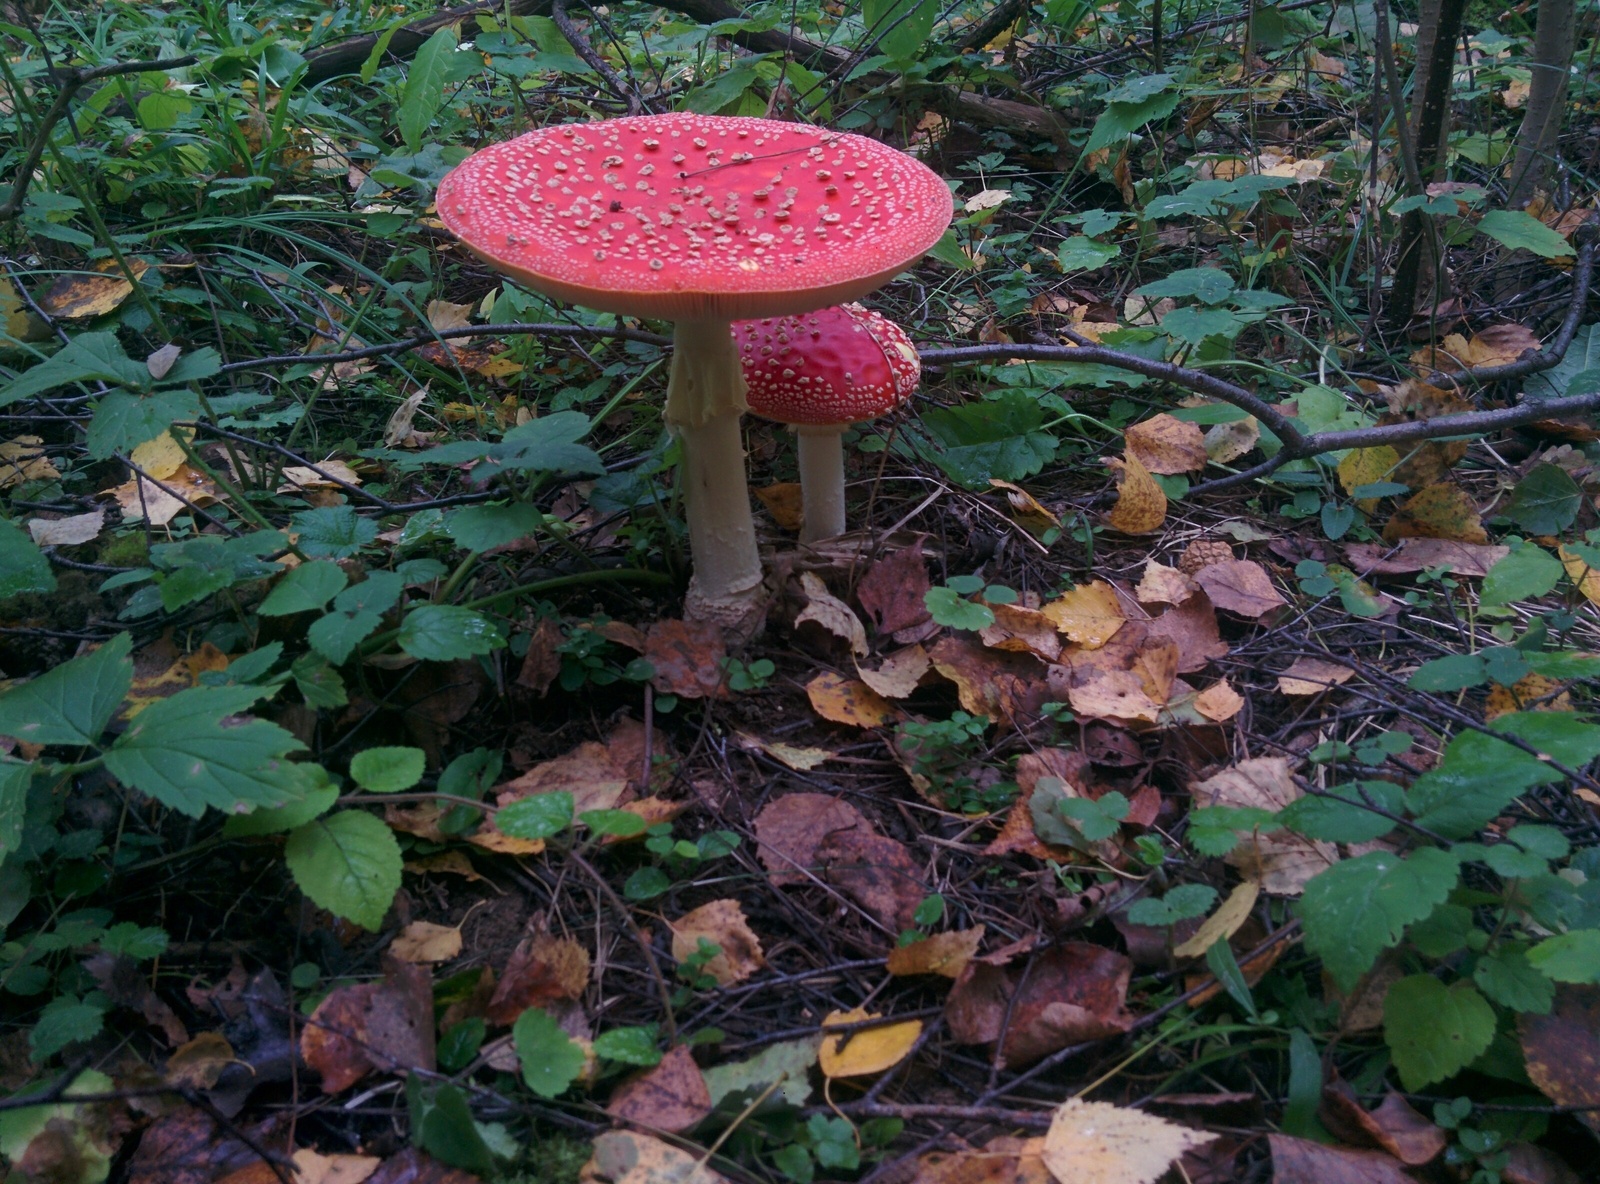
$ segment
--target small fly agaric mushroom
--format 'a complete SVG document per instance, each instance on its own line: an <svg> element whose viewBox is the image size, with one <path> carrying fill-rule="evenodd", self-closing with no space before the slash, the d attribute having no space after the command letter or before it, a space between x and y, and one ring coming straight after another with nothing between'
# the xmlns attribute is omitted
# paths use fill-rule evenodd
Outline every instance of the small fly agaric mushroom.
<svg viewBox="0 0 1600 1184"><path fill-rule="evenodd" d="M544 294L603 311L675 321L675 340L665 419L683 442L685 497L695 572L686 609L691 617L745 626L759 604L761 571L749 501L738 419L747 405L731 321L799 313L858 298L882 285L923 255L943 235L953 211L948 186L912 157L864 137L773 120L674 113L545 128L477 152L440 182L437 210L446 227L489 264Z"/></svg>
<svg viewBox="0 0 1600 1184"><path fill-rule="evenodd" d="M802 541L814 541L842 534L846 528L842 434L849 425L883 416L910 398L920 379L920 359L908 336L896 323L858 304L848 304L794 316L739 322L732 327L740 348L750 412L796 428L802 491Z"/></svg>

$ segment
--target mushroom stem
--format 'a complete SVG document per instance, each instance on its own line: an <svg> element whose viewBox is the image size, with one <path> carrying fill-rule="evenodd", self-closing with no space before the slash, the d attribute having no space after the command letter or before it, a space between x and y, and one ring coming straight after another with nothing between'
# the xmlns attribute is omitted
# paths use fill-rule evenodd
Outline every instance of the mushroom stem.
<svg viewBox="0 0 1600 1184"><path fill-rule="evenodd" d="M674 352L669 379L665 421L681 440L683 452L682 478L694 569L686 604L686 615L727 627L746 628L758 605L763 576L750 507L740 423L745 406L745 386L740 359L728 322L680 321L675 324Z"/></svg>
<svg viewBox="0 0 1600 1184"><path fill-rule="evenodd" d="M832 425L801 425L796 427L798 439L798 457L802 490L802 527L800 538L802 542L812 542L841 535L846 529L844 467L841 427Z"/></svg>

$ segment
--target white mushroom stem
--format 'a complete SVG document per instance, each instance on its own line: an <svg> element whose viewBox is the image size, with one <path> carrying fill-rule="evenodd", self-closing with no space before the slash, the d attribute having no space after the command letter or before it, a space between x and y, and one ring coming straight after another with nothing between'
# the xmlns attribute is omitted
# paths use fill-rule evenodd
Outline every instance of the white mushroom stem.
<svg viewBox="0 0 1600 1184"><path fill-rule="evenodd" d="M800 538L802 542L812 542L841 535L846 528L844 468L842 438L843 428L837 425L797 425L798 457L802 490L802 527Z"/></svg>
<svg viewBox="0 0 1600 1184"><path fill-rule="evenodd" d="M762 575L749 499L740 421L747 404L740 359L728 322L678 321L675 326L674 348L664 419L681 440L683 452L682 478L694 570L685 607L687 616L732 628L745 627L759 604Z"/></svg>

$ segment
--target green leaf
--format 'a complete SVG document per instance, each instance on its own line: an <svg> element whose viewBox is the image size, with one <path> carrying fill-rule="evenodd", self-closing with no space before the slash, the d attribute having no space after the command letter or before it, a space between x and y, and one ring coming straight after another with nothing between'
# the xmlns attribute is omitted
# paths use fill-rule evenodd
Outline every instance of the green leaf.
<svg viewBox="0 0 1600 1184"><path fill-rule="evenodd" d="M375 612L348 613L336 611L314 621L307 632L307 639L312 648L335 665L342 665L360 642L377 630L382 623L383 617Z"/></svg>
<svg viewBox="0 0 1600 1184"><path fill-rule="evenodd" d="M1155 926L1171 925L1188 918L1200 916L1207 912L1217 897L1216 889L1200 884L1184 884L1171 889L1162 899L1143 898L1135 902L1127 911L1128 920L1135 924Z"/></svg>
<svg viewBox="0 0 1600 1184"><path fill-rule="evenodd" d="M407 1090L415 1144L450 1167L485 1176L495 1171L495 1160L474 1119L461 1087L445 1084L430 1091L420 1078L414 1075L408 1079Z"/></svg>
<svg viewBox="0 0 1600 1184"><path fill-rule="evenodd" d="M208 806L232 813L243 807L274 807L303 798L309 786L307 776L286 758L305 746L280 726L260 719L229 720L262 697L263 688L241 687L187 689L143 709L105 755L106 768L120 781L187 815L198 817Z"/></svg>
<svg viewBox="0 0 1600 1184"><path fill-rule="evenodd" d="M900 60L915 58L926 45L941 7L937 0L864 0L863 7L867 41L876 41L880 51Z"/></svg>
<svg viewBox="0 0 1600 1184"><path fill-rule="evenodd" d="M1524 949L1512 946L1503 946L1492 954L1480 958L1474 970L1474 983L1490 1000L1517 1012L1547 1014L1552 1007L1555 987L1550 978L1533 965Z"/></svg>
<svg viewBox="0 0 1600 1184"><path fill-rule="evenodd" d="M1171 89L1172 77L1163 73L1133 80L1108 93L1108 97L1121 93L1146 95L1136 101L1111 101L1096 122L1082 153L1086 155L1125 139L1147 123L1164 118L1176 109L1182 98L1181 93Z"/></svg>
<svg viewBox="0 0 1600 1184"><path fill-rule="evenodd" d="M1474 987L1463 981L1447 986L1431 975L1421 974L1404 977L1389 988L1384 1000L1384 1033L1404 1088L1413 1091L1454 1076L1486 1051L1495 1034L1495 1011Z"/></svg>
<svg viewBox="0 0 1600 1184"><path fill-rule="evenodd" d="M1585 393L1599 388L1594 384L1600 377L1600 325L1586 324L1578 328L1567 351L1560 362L1550 369L1527 376L1523 381L1526 397L1531 400L1541 400Z"/></svg>
<svg viewBox="0 0 1600 1184"><path fill-rule="evenodd" d="M657 1046L657 1033L654 1027L624 1027L610 1030L594 1038L593 1047L597 1056L620 1063L648 1067L660 1062L662 1055Z"/></svg>
<svg viewBox="0 0 1600 1184"><path fill-rule="evenodd" d="M1495 210L1484 213L1478 225L1480 231L1511 249L1525 249L1544 258L1556 258L1575 254L1575 249L1563 236L1546 226L1536 218L1522 211Z"/></svg>
<svg viewBox="0 0 1600 1184"><path fill-rule="evenodd" d="M1481 601L1484 605L1497 606L1520 600L1540 597L1553 590L1565 573L1563 565L1556 557L1537 545L1519 539L1511 541L1511 551L1491 568L1483 583Z"/></svg>
<svg viewBox="0 0 1600 1184"><path fill-rule="evenodd" d="M8 520L0 518L0 599L27 593L48 593L56 590L56 579L49 560L27 534Z"/></svg>
<svg viewBox="0 0 1600 1184"><path fill-rule="evenodd" d="M16 761L10 758L0 758L0 865L21 846L26 813L27 794L34 767L31 762Z"/></svg>
<svg viewBox="0 0 1600 1184"><path fill-rule="evenodd" d="M508 471L532 471L596 476L605 473L604 463L592 448L578 443L590 430L590 420L585 414L568 410L539 417L510 429L499 443L490 448L486 458L472 470L472 481L479 483L486 482L498 473Z"/></svg>
<svg viewBox="0 0 1600 1184"><path fill-rule="evenodd" d="M348 584L348 575L335 563L327 559L301 564L286 573L259 606L258 611L262 616L283 616L322 608Z"/></svg>
<svg viewBox="0 0 1600 1184"><path fill-rule="evenodd" d="M1373 780L1329 788L1325 796L1306 795L1292 802L1277 815L1284 826L1308 838L1330 842L1353 843L1368 842L1387 835L1398 823L1367 808L1368 804L1396 816L1403 813L1405 804L1402 788L1390 782Z"/></svg>
<svg viewBox="0 0 1600 1184"><path fill-rule="evenodd" d="M224 824L222 834L228 838L243 838L291 831L321 816L333 807L339 796L339 788L331 784L324 784L308 790L302 799L280 807L259 809L249 813L230 817ZM320 773L318 766L309 766Z"/></svg>
<svg viewBox="0 0 1600 1184"><path fill-rule="evenodd" d="M91 332L80 334L53 356L34 366L0 387L0 407L75 382L101 381L111 385L141 388L150 383L150 373L144 363L128 358L113 332Z"/></svg>
<svg viewBox="0 0 1600 1184"><path fill-rule="evenodd" d="M481 552L536 534L546 521L545 515L534 506L518 503L506 505L471 506L453 511L444 519L444 528L457 545L470 551Z"/></svg>
<svg viewBox="0 0 1600 1184"><path fill-rule="evenodd" d="M1535 535L1554 535L1570 526L1582 505L1582 492L1567 471L1555 464L1541 463L1529 471L1517 485L1504 512L1519 528Z"/></svg>
<svg viewBox="0 0 1600 1184"><path fill-rule="evenodd" d="M388 826L371 814L349 809L308 823L291 832L285 847L285 860L298 886L316 905L372 931L379 929L401 883L402 857L399 846Z"/></svg>
<svg viewBox="0 0 1600 1184"><path fill-rule="evenodd" d="M494 824L496 829L513 838L529 840L549 838L563 832L573 824L574 798L567 790L533 794L503 806L495 813Z"/></svg>
<svg viewBox="0 0 1600 1184"><path fill-rule="evenodd" d="M1058 262L1063 271L1091 271L1099 269L1120 256L1120 247L1077 234L1065 240L1058 249Z"/></svg>
<svg viewBox="0 0 1600 1184"><path fill-rule="evenodd" d="M114 390L99 401L87 430L86 439L89 455L95 459L106 459L117 453L127 454L140 445L155 439L178 421L192 421L200 415L198 398L192 391L177 389L141 396Z"/></svg>
<svg viewBox="0 0 1600 1184"><path fill-rule="evenodd" d="M1217 304L1231 296L1238 286L1231 276L1217 268L1201 267L1175 271L1160 279L1136 288L1132 295L1154 298L1170 297L1175 298L1194 297L1207 304Z"/></svg>
<svg viewBox="0 0 1600 1184"><path fill-rule="evenodd" d="M1450 854L1435 848L1421 848L1404 859L1389 851L1375 851L1338 863L1309 880L1297 910L1304 924L1307 948L1322 958L1325 968L1342 990L1349 991L1383 951L1399 942L1407 925L1424 919L1447 898L1459 878L1459 864Z"/></svg>
<svg viewBox="0 0 1600 1184"><path fill-rule="evenodd" d="M307 556L313 558L348 558L357 555L362 547L376 540L378 529L375 521L358 516L352 506L341 505L312 508L292 515L292 521L298 534L298 545Z"/></svg>
<svg viewBox="0 0 1600 1184"><path fill-rule="evenodd" d="M513 1043L521 1064L524 1081L535 1094L546 1099L555 1098L566 1090L582 1071L585 1060L584 1051L566 1035L555 1019L541 1009L529 1008L520 1015L513 1026Z"/></svg>
<svg viewBox="0 0 1600 1184"><path fill-rule="evenodd" d="M425 772L426 754L417 747L370 747L357 755L351 760L350 773L356 783L368 792L381 793L402 792L418 784Z"/></svg>
<svg viewBox="0 0 1600 1184"><path fill-rule="evenodd" d="M1551 759L1568 766L1583 766L1600 756L1600 726L1586 720L1575 713L1539 711L1509 713L1497 718L1490 725L1493 731L1516 737Z"/></svg>
<svg viewBox="0 0 1600 1184"><path fill-rule="evenodd" d="M1176 341L1197 346L1212 336L1231 340L1249 323L1247 319L1227 310L1184 307L1169 312L1161 321L1160 330Z"/></svg>
<svg viewBox="0 0 1600 1184"><path fill-rule="evenodd" d="M1492 820L1521 793L1535 785L1557 781L1561 775L1547 764L1496 737L1471 730L1458 735L1449 742L1437 766L1417 779L1407 793L1408 806L1419 825L1450 838L1465 838Z"/></svg>
<svg viewBox="0 0 1600 1184"><path fill-rule="evenodd" d="M96 744L132 684L131 635L120 634L90 654L75 658L0 695L0 734L32 743L80 746Z"/></svg>
<svg viewBox="0 0 1600 1184"><path fill-rule="evenodd" d="M155 927L145 927L133 922L119 922L106 930L99 943L102 950L124 955L137 961L146 961L157 957L167 950L170 940L166 930Z"/></svg>
<svg viewBox="0 0 1600 1184"><path fill-rule="evenodd" d="M306 705L314 709L330 709L345 706L348 702L348 695L343 680L337 671L321 653L306 653L297 658L291 667L291 676Z"/></svg>
<svg viewBox="0 0 1600 1184"><path fill-rule="evenodd" d="M1559 982L1586 984L1600 982L1600 929L1579 929L1543 940L1528 952L1528 962L1549 978Z"/></svg>
<svg viewBox="0 0 1600 1184"><path fill-rule="evenodd" d="M987 606L967 599L948 586L939 586L931 589L924 594L924 602L935 623L945 627L977 631L993 625L995 620L993 611Z"/></svg>
<svg viewBox="0 0 1600 1184"><path fill-rule="evenodd" d="M434 32L415 54L408 73L397 117L402 140L408 152L414 154L421 150L424 133L443 104L444 90L450 67L450 60L459 45L459 25L450 24Z"/></svg>
<svg viewBox="0 0 1600 1184"><path fill-rule="evenodd" d="M457 606L424 605L411 611L403 621L398 634L398 643L403 651L421 660L450 661L488 653L505 645L505 640L492 620L481 613Z"/></svg>
<svg viewBox="0 0 1600 1184"><path fill-rule="evenodd" d="M82 1001L71 995L62 995L50 1000L30 1033L31 1059L36 1063L44 1060L72 1044L89 1040L99 1034L104 1025L105 1004Z"/></svg>
<svg viewBox="0 0 1600 1184"><path fill-rule="evenodd" d="M1481 686L1488 680L1481 654L1454 654L1423 663L1413 674L1406 684L1412 689L1427 692L1452 692Z"/></svg>
<svg viewBox="0 0 1600 1184"><path fill-rule="evenodd" d="M997 398L950 407L932 409L923 414L923 423L933 440L916 440L915 450L962 485L972 489L987 488L991 477L1015 482L1036 473L1055 456L1059 441L1041 429L1044 413L1037 399L1021 391L1007 390Z"/></svg>
<svg viewBox="0 0 1600 1184"><path fill-rule="evenodd" d="M596 836L623 838L636 837L649 829L650 822L637 813L619 809L603 809L582 812L578 817L579 821Z"/></svg>

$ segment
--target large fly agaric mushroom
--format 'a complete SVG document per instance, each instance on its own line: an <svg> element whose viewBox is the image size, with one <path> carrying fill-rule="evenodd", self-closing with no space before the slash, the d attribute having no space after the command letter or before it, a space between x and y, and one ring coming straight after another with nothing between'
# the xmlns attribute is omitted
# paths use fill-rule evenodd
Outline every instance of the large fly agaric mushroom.
<svg viewBox="0 0 1600 1184"><path fill-rule="evenodd" d="M446 227L483 260L537 291L602 311L675 321L675 340L665 419L682 440L684 489L695 572L687 606L688 615L729 625L746 625L759 603L761 572L748 496L739 421L747 402L731 321L799 313L862 297L919 259L943 235L953 211L949 188L936 174L909 156L865 137L772 120L676 113L544 128L475 153L440 183L436 208Z"/></svg>
<svg viewBox="0 0 1600 1184"><path fill-rule="evenodd" d="M846 527L842 434L851 424L871 420L898 407L914 393L920 377L920 359L908 336L896 323L855 303L792 316L739 322L732 327L741 352L750 410L755 414L796 428L802 491L802 541L814 541L842 534Z"/></svg>

